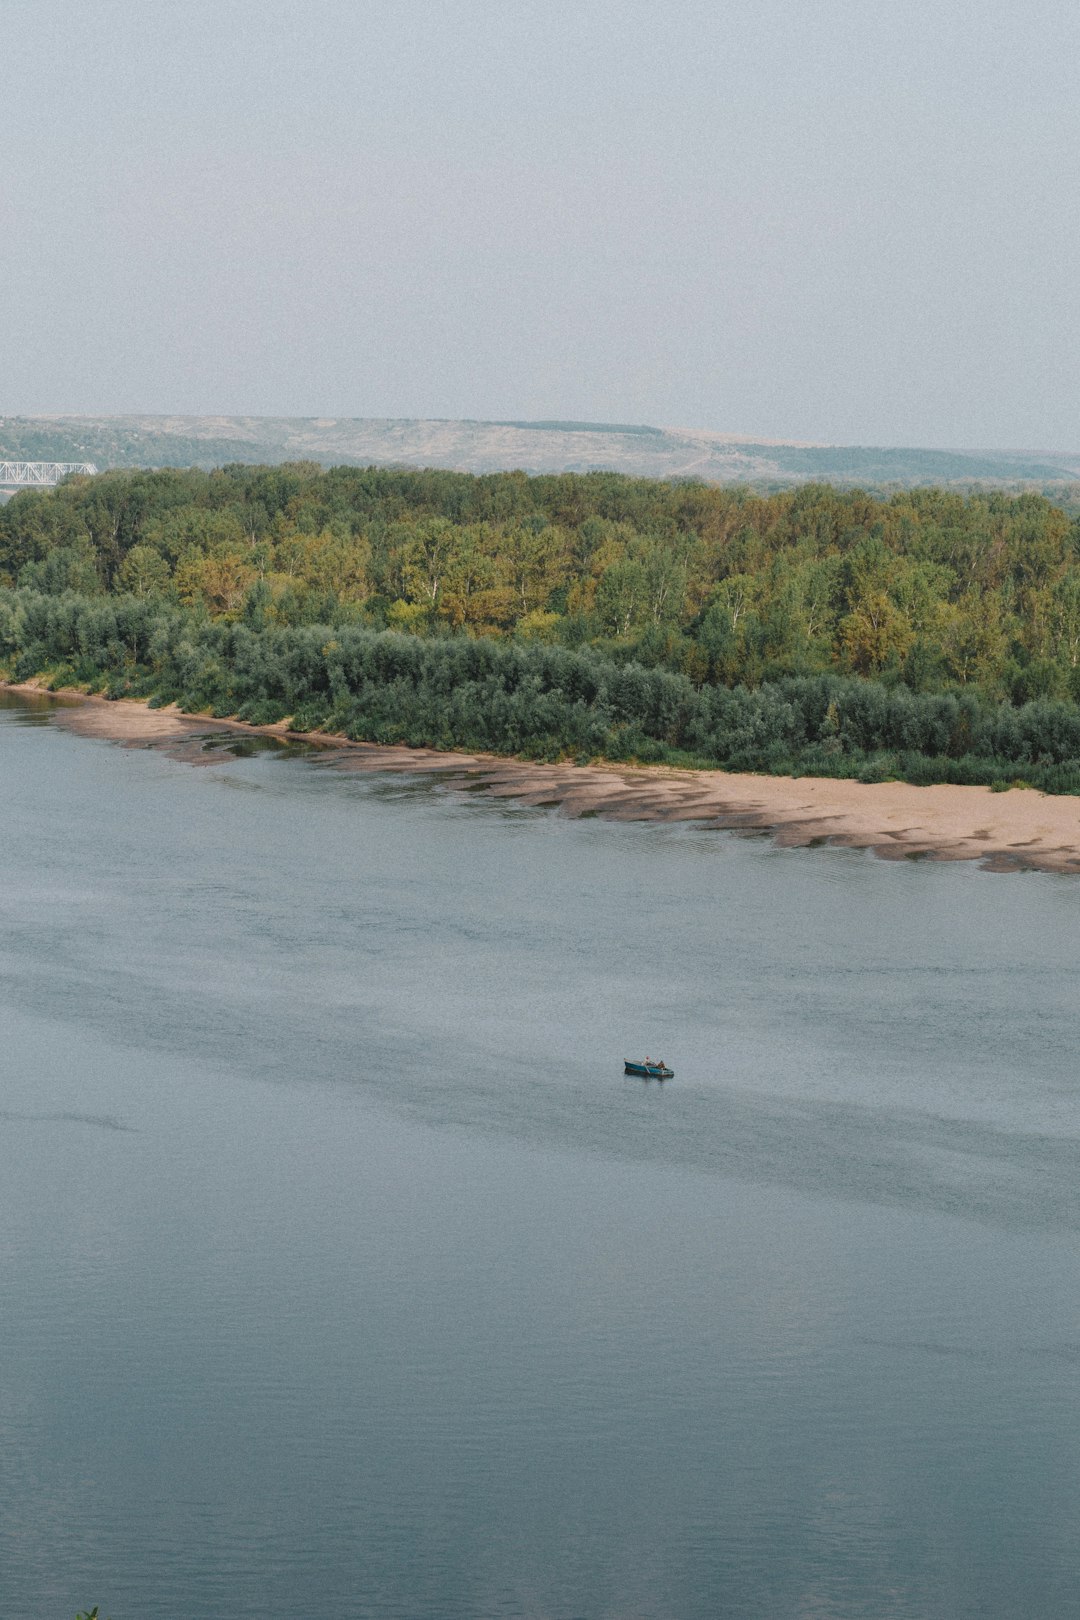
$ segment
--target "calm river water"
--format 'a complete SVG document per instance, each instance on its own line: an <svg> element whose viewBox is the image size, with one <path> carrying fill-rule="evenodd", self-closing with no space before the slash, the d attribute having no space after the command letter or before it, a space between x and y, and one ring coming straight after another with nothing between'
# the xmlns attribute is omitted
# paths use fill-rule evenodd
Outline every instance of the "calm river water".
<svg viewBox="0 0 1080 1620"><path fill-rule="evenodd" d="M61 1620L95 1601L115 1620L476 1620L499 1616L780 1620L1075 1616L1080 1602L1080 1069L1077 1052L1080 881L923 863L888 865L851 851L793 851L706 830L568 820L401 777L351 775L298 751L218 752L207 767L74 736L11 696L0 707L0 1613L14 1620ZM624 1079L622 1056L646 1051L675 1065L665 1087Z"/></svg>

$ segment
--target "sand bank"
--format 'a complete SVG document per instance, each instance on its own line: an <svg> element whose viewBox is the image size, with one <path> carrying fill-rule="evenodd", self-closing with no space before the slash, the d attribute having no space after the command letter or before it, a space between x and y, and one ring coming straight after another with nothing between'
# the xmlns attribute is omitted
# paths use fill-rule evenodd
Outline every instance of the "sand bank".
<svg viewBox="0 0 1080 1620"><path fill-rule="evenodd" d="M978 860L989 871L1039 870L1080 874L1080 797L1046 795L1029 789L992 793L988 788L941 785L922 788L902 783L865 784L852 781L607 765L540 764L491 756L353 743L343 738L292 732L285 723L267 728L182 714L173 707L152 710L133 700L113 701L71 693L52 695L32 683L7 687L55 704L57 723L78 733L138 745L165 745L182 757L210 764L215 756L198 740L232 732L269 735L319 746L327 764L339 769L436 775L448 787L478 791L524 804L556 807L561 814L637 821L690 822L740 832L762 832L787 847L827 844L869 849L884 859Z"/></svg>

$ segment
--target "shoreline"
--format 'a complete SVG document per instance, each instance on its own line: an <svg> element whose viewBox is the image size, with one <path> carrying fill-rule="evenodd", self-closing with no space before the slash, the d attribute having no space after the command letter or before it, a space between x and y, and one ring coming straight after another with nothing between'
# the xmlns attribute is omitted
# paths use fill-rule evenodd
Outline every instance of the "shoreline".
<svg viewBox="0 0 1080 1620"><path fill-rule="evenodd" d="M835 846L869 850L882 859L976 860L990 872L1037 871L1080 874L1080 798L1020 788L993 794L989 788L950 785L918 786L900 782L868 784L846 779L808 777L798 778L652 766L546 764L499 756L358 742L334 734L293 731L286 722L260 727L236 720L184 714L173 705L151 710L145 701L69 691L52 692L33 682L0 682L0 690L49 701L63 717L59 723L81 735L137 746L183 743L215 732L266 736L325 749L341 769L438 775L446 786L479 791L527 805L552 807L569 817L594 816L623 821L686 822L735 832L768 834L779 847Z"/></svg>

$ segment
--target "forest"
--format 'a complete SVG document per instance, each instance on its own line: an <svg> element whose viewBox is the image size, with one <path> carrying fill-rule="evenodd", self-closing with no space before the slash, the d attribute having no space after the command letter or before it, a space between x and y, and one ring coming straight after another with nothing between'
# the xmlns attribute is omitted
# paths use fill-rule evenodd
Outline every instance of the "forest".
<svg viewBox="0 0 1080 1620"><path fill-rule="evenodd" d="M1080 792L1080 521L1038 494L957 494L931 489L879 494L813 485L763 496L741 487L651 482L608 473L537 476L299 465L111 472L20 495L0 509L0 665L8 678L30 677L267 723L290 716L298 729L325 729L369 740L556 757L683 763L800 774L1035 785L1054 792Z"/></svg>

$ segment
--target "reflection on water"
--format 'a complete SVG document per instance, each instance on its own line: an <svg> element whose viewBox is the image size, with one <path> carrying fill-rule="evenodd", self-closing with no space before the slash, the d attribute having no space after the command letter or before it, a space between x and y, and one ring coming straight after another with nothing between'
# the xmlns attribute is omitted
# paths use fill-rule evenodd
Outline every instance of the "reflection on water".
<svg viewBox="0 0 1080 1620"><path fill-rule="evenodd" d="M848 851L788 851L699 829L575 821L450 790L436 779L349 774L329 754L234 736L190 743L215 768L194 771L164 748L122 749L57 730L48 707L0 695L0 1017L4 1081L0 1104L0 1579L4 1614L42 1620L99 1600L115 1620L297 1616L1062 1616L1074 1613L1077 1577L1080 1143L1073 970L1080 885L1036 874L1006 881L964 867L883 863ZM646 1050L668 1054L677 1078L663 1088L624 1077L622 1057Z"/></svg>

